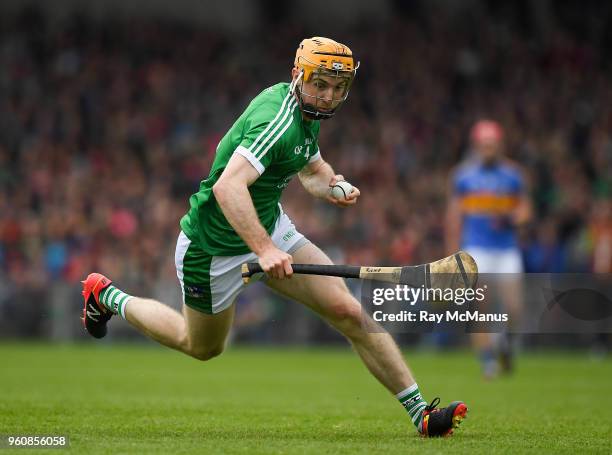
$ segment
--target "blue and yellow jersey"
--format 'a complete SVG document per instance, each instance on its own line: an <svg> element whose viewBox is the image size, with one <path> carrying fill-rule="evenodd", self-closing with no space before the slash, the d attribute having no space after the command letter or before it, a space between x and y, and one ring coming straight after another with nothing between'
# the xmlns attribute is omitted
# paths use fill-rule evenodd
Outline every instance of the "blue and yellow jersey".
<svg viewBox="0 0 612 455"><path fill-rule="evenodd" d="M459 167L455 172L453 178L453 195L458 198L462 214L462 238L461 243L463 248L478 247L505 249L518 247L514 228L511 223L510 215L517 206L525 190L523 178L517 166L508 161L502 160L493 164L485 164L477 159L471 159Z"/></svg>

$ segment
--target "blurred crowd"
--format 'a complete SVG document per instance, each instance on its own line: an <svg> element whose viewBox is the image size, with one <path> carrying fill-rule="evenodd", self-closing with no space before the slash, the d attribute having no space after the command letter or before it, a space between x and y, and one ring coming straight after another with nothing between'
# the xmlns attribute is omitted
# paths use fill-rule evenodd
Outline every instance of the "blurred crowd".
<svg viewBox="0 0 612 455"><path fill-rule="evenodd" d="M536 220L520 236L527 271L612 271L612 85L610 36L578 30L557 20L546 33L523 23L510 5L501 12L490 6L473 11L460 20L445 11L402 10L384 27L359 24L331 36L350 45L362 64L346 104L334 119L322 124L320 142L322 156L363 192L358 206L343 211L308 196L296 181L289 186L282 204L300 231L342 263L378 265L419 263L444 256L444 218L449 172L469 153L468 132L474 121L485 116L499 121L506 130L506 154L525 167L536 212ZM14 17L0 17L0 287L38 288L55 281L74 283L95 269L118 281L134 283L130 290L148 295L161 280L174 280L173 254L181 217L188 208L188 198L208 172L218 141L254 95L269 85L289 79L295 48L302 37L322 31L276 24L273 33L266 33L238 35L149 20L107 20L100 23L78 16L54 25L30 9ZM584 21L598 20L591 14Z"/></svg>

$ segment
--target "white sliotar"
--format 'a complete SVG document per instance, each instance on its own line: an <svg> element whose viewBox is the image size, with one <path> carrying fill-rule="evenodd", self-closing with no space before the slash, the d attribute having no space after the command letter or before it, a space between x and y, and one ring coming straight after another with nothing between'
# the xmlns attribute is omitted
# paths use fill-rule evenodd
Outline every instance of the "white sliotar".
<svg viewBox="0 0 612 455"><path fill-rule="evenodd" d="M349 183L345 181L338 181L331 189L331 195L336 199L346 199L353 190L353 186Z"/></svg>

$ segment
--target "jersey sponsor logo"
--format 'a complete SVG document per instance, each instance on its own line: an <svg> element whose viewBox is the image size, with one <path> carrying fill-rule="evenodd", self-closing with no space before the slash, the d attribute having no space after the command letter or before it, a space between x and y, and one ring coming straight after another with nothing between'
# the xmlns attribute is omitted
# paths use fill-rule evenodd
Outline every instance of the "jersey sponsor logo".
<svg viewBox="0 0 612 455"><path fill-rule="evenodd" d="M303 151L305 146L305 151L306 149L304 156L307 159L309 159L310 155L310 145L299 145L294 148L294 154L296 155L301 155Z"/></svg>

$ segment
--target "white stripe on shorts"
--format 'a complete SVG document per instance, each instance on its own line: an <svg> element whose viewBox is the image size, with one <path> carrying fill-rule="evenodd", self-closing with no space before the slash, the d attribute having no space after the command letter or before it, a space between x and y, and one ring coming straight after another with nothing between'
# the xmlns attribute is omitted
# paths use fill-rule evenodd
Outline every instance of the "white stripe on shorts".
<svg viewBox="0 0 612 455"><path fill-rule="evenodd" d="M175 263L177 275L179 281L182 294L183 303L185 302L184 285L184 280L183 282L184 274L183 270L184 262L184 258L189 247L191 243L191 241L182 230L181 231L177 240L177 246L175 252Z"/></svg>

